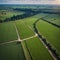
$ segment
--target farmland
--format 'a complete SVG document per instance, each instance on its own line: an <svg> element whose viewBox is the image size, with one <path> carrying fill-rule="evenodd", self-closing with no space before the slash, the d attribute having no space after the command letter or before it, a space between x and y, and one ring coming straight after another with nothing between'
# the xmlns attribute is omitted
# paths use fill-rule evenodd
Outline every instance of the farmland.
<svg viewBox="0 0 60 60"><path fill-rule="evenodd" d="M6 20L4 19L9 18L13 16L19 15L25 13L23 12L12 11L14 10L11 11L7 10L1 10L0 13L0 20Z"/></svg>
<svg viewBox="0 0 60 60"><path fill-rule="evenodd" d="M16 42L12 43L3 45L0 46L0 60L25 60L24 54L22 48L21 44L19 44Z"/></svg>
<svg viewBox="0 0 60 60"><path fill-rule="evenodd" d="M41 34L46 38L49 43L51 43L51 45L54 45L52 46L56 48L58 52L60 52L59 43L60 45L60 28L58 28L54 26L53 26L50 24L44 21L40 20L37 24L37 27ZM40 28L40 26L41 26L41 27ZM44 29L44 27L45 27L45 28ZM60 53L59 53L59 54L60 54Z"/></svg>
<svg viewBox="0 0 60 60"><path fill-rule="evenodd" d="M17 36L15 28L13 22L8 22L4 23L0 23L0 43L10 41L12 40L16 40L17 38Z"/></svg>
<svg viewBox="0 0 60 60"><path fill-rule="evenodd" d="M42 44L37 37L26 41L26 44L29 50L33 60L37 60L41 59L42 60L46 59L47 60L47 59L52 60L53 60L51 56L49 54L45 48ZM42 55L47 54L44 56ZM38 51L37 52L37 50L38 50ZM43 52L42 53L42 51L43 51Z"/></svg>
<svg viewBox="0 0 60 60"><path fill-rule="evenodd" d="M60 59L59 55L60 57L60 50L59 45L60 47L60 40L59 42L60 38L60 10L59 12L60 8L59 10L57 6L56 9L55 6L53 6L55 9L51 8L52 9L48 8L51 6L38 5L34 6L36 5L12 5L11 6L9 5L7 6L6 4L4 7L3 5L0 9L0 60L55 60L55 59L59 60ZM50 47L51 47L51 45L53 49L52 51ZM57 50L57 55L56 53Z"/></svg>
<svg viewBox="0 0 60 60"><path fill-rule="evenodd" d="M60 14L48 14L47 16L42 19L44 19L51 22L56 24L60 26L60 19L59 21L60 17Z"/></svg>

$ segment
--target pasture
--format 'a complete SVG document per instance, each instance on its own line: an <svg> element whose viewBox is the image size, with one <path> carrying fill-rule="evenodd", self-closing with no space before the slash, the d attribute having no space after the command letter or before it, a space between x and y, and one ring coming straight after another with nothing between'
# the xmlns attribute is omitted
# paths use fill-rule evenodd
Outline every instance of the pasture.
<svg viewBox="0 0 60 60"><path fill-rule="evenodd" d="M26 60L24 54L22 47L20 43L15 42L13 43L6 44L4 45L0 45L0 60Z"/></svg>
<svg viewBox="0 0 60 60"><path fill-rule="evenodd" d="M60 26L60 14L48 14L44 17L42 18L44 19L51 22Z"/></svg>
<svg viewBox="0 0 60 60"><path fill-rule="evenodd" d="M19 21L15 21L19 34L21 39L27 38L33 36L34 34L34 33L29 26L25 24L23 20L17 20Z"/></svg>
<svg viewBox="0 0 60 60"><path fill-rule="evenodd" d="M13 40L17 40L17 35L14 24L13 22L6 22L4 23L0 23L0 43L9 41Z"/></svg>
<svg viewBox="0 0 60 60"><path fill-rule="evenodd" d="M11 10L13 11L5 10L1 10L0 13L0 20L6 20L4 19L9 18L13 16L24 14L24 12L20 11L21 12L17 11Z"/></svg>
<svg viewBox="0 0 60 60"><path fill-rule="evenodd" d="M33 60L53 60L46 48L45 48L40 40L36 37L31 39L30 39L25 42L25 43L29 50Z"/></svg>
<svg viewBox="0 0 60 60"><path fill-rule="evenodd" d="M43 4L42 6L36 5L38 6L33 5L29 6L31 5L25 5L27 6L23 5L19 6L21 5L7 5L9 6L4 6L3 8L3 5L0 9L1 9L0 12L0 21L1 19L0 24L0 60L54 60L51 54L50 53L48 48L42 43L42 39L40 38L39 40L39 35L38 37L36 30L35 32L35 27L36 27L39 33L45 38L46 38L47 42L51 44L49 45L52 45L53 48L56 49L60 56L60 28L57 27L47 22L46 21L48 21L58 25L60 26L60 14L54 14L56 11L59 11L59 9L54 10L52 7L50 10L50 6L45 6L44 8ZM49 12L53 12L53 14L49 14L51 13ZM48 13L46 13L47 10ZM43 19L47 20L45 21ZM19 9L16 9L17 8ZM45 11L44 10L45 8ZM11 18L12 17L14 18ZM10 43L7 43L8 42Z"/></svg>
<svg viewBox="0 0 60 60"><path fill-rule="evenodd" d="M37 24L38 31L40 32L42 36L44 36L47 40L53 47L54 49L55 47L60 55L60 47L59 49L60 45L59 47L60 43L60 28L54 26L42 20L40 20Z"/></svg>
<svg viewBox="0 0 60 60"><path fill-rule="evenodd" d="M24 45L26 48L27 49L28 53L25 53L28 54L29 53L30 55L30 57L34 60L45 60L43 59L49 60L47 59L52 60L53 60L53 59L47 50L43 45L41 41L36 37L34 39L34 37L31 39L29 39L25 41L23 41ZM21 39L28 38L32 36L34 36L34 32L33 23L38 19L46 15L47 14L37 14L37 15L27 18L15 21L15 23L16 25ZM42 55L47 54L44 56ZM30 52L30 53L28 52L31 51ZM40 16L37 16L38 15ZM30 27L32 28L29 28ZM27 55L27 57L28 57L28 56Z"/></svg>

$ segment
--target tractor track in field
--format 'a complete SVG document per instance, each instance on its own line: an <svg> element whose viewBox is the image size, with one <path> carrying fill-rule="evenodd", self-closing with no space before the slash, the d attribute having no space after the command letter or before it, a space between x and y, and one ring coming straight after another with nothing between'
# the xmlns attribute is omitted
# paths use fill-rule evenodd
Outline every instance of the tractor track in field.
<svg viewBox="0 0 60 60"><path fill-rule="evenodd" d="M21 39L20 38L17 28L15 24L14 22L14 24L16 31L18 38L17 40L8 41L6 42L0 43L0 45L9 44L9 43L18 42L19 41L20 42L28 40L38 36L35 32L35 35L27 38Z"/></svg>
<svg viewBox="0 0 60 60"><path fill-rule="evenodd" d="M23 39L21 39L10 41L2 43L0 43L0 45L9 44L9 43L18 42L19 41L20 42L25 41L31 39L35 37L37 37L37 33L36 35Z"/></svg>
<svg viewBox="0 0 60 60"><path fill-rule="evenodd" d="M10 44L8 43L16 42L18 40L14 40L12 41L1 43L0 44L1 45Z"/></svg>
<svg viewBox="0 0 60 60"><path fill-rule="evenodd" d="M18 39L16 40L11 41L2 43L0 43L0 45L8 44L13 42L17 42L21 43L23 49L25 54L26 60L28 60L29 57L29 60L33 59L32 58L29 50L28 49L27 47L28 52L27 50L28 55L27 55L23 44L22 45L22 41L25 41L33 38L38 36L35 32L35 35L24 39L20 39L19 33L18 32L17 27L14 21L14 24L16 31ZM27 57L28 56L28 59Z"/></svg>

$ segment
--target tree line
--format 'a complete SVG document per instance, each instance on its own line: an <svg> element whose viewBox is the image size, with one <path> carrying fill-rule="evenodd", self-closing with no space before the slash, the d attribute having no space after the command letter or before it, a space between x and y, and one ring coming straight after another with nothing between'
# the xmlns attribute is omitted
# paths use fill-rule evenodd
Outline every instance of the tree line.
<svg viewBox="0 0 60 60"><path fill-rule="evenodd" d="M22 9L24 10L20 9L22 10L17 9L20 11L24 11L25 13L21 15L15 15L17 16L13 15L12 17L8 18L7 18L4 20L0 20L0 23L11 21L14 21L19 19L23 19L37 14L39 13L31 10L32 9L25 9L27 10Z"/></svg>

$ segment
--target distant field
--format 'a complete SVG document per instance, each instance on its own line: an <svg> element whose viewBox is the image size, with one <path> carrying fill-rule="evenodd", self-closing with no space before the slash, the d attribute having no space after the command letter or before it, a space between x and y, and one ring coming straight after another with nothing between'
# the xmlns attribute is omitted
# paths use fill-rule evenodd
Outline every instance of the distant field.
<svg viewBox="0 0 60 60"><path fill-rule="evenodd" d="M15 43L12 43L4 45L0 45L0 60L26 60L24 54L22 47L20 43L18 44L17 42L13 42Z"/></svg>
<svg viewBox="0 0 60 60"><path fill-rule="evenodd" d="M25 23L31 27L33 30L33 25L37 19L38 20L40 18L41 18L47 15L48 14L41 13L34 15L34 16L23 19L24 23Z"/></svg>
<svg viewBox="0 0 60 60"><path fill-rule="evenodd" d="M54 60L52 58L45 47L43 45L41 42L42 41L38 41L40 40L36 37L37 38L33 38L26 41L26 44L28 48L33 59L34 60Z"/></svg>
<svg viewBox="0 0 60 60"><path fill-rule="evenodd" d="M46 14L48 15L43 18L44 19L51 22L56 24L60 26L60 14Z"/></svg>
<svg viewBox="0 0 60 60"><path fill-rule="evenodd" d="M54 23L60 26L60 18L59 20L57 19L51 22Z"/></svg>
<svg viewBox="0 0 60 60"><path fill-rule="evenodd" d="M54 48L56 48L56 49L60 55L60 28L54 26L44 21L40 20L37 24L38 32L39 30L43 37L44 36L47 40Z"/></svg>
<svg viewBox="0 0 60 60"><path fill-rule="evenodd" d="M0 43L8 41L15 40L17 39L17 36L14 24L13 22L7 22L5 23L0 23Z"/></svg>
<svg viewBox="0 0 60 60"><path fill-rule="evenodd" d="M1 11L0 12L0 20L5 20L3 19L9 18L13 16L24 14L24 12L20 11L3 11L5 12Z"/></svg>

